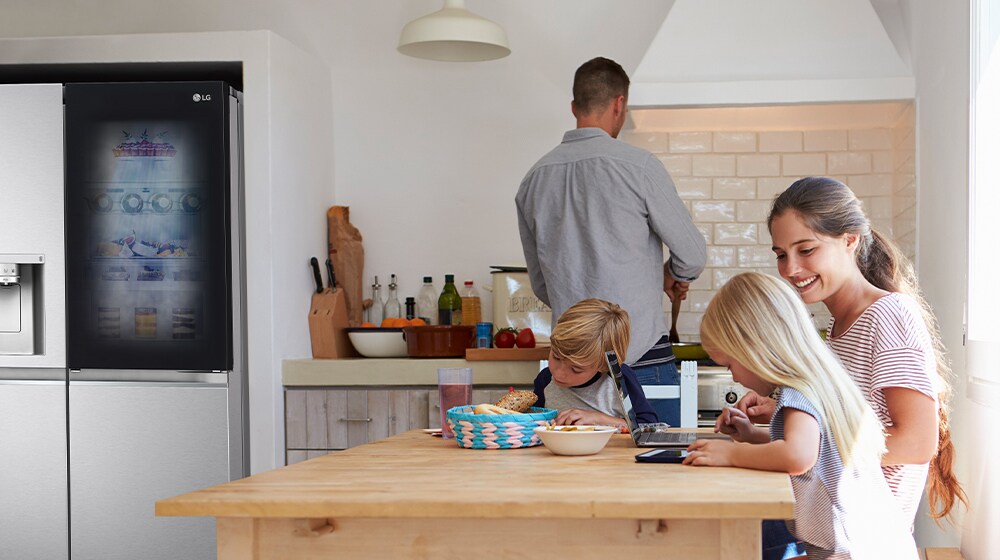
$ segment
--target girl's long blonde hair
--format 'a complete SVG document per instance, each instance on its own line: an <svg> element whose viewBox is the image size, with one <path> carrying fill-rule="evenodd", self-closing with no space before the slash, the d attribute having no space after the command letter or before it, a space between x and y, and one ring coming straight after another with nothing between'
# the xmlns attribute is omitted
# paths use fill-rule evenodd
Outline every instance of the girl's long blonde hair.
<svg viewBox="0 0 1000 560"><path fill-rule="evenodd" d="M825 424L821 427L829 430L837 444L844 465L872 462L878 463L885 451L885 434L879 420L839 361L817 332L801 299L786 283L775 277L755 272L748 272L736 276L721 288L710 303L701 324L701 335L704 344L721 352L748 369L770 385L794 388L817 407Z"/></svg>

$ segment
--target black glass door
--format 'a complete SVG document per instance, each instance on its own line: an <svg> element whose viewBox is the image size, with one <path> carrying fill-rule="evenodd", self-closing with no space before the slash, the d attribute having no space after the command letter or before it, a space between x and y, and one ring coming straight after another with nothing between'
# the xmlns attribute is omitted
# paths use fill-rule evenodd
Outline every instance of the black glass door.
<svg viewBox="0 0 1000 560"><path fill-rule="evenodd" d="M228 112L228 88L223 82L172 82L162 83L68 84L65 89L65 111L68 363L70 368L201 370L231 370L231 270Z"/></svg>

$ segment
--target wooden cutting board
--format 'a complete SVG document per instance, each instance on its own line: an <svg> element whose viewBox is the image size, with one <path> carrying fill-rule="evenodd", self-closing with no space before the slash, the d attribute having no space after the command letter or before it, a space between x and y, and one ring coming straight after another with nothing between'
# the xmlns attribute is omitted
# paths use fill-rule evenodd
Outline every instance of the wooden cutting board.
<svg viewBox="0 0 1000 560"><path fill-rule="evenodd" d="M466 350L465 359L469 361L532 361L547 360L549 356L549 346L538 346L534 348L470 348Z"/></svg>

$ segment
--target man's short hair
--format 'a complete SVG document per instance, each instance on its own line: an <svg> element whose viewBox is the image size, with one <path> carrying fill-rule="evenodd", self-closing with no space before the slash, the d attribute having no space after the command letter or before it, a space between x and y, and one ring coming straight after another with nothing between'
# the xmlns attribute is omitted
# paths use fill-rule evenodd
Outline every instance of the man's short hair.
<svg viewBox="0 0 1000 560"><path fill-rule="evenodd" d="M598 57L586 62L577 69L574 79L573 92L574 107L582 114L588 115L595 111L603 108L614 99L623 95L627 98L630 81L628 76L622 67L614 61L603 57Z"/></svg>

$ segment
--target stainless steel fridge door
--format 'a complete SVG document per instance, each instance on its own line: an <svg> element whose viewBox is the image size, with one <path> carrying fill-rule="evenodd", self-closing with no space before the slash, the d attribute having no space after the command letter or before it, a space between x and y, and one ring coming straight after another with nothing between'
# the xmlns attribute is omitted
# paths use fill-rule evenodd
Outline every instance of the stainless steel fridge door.
<svg viewBox="0 0 1000 560"><path fill-rule="evenodd" d="M34 255L33 263L22 266L31 276L21 281L33 283L33 340L27 353L19 351L14 355L3 355L4 344L0 342L0 368L66 368L64 192L62 84L1 84L0 89L0 210L0 254L8 254L7 258ZM0 339L17 336L9 332L0 332ZM25 263L29 260L15 260Z"/></svg>
<svg viewBox="0 0 1000 560"><path fill-rule="evenodd" d="M142 371L70 371L69 389L70 516L72 560L134 560L212 559L216 558L215 527L213 518L155 517L155 501L230 480L228 374Z"/></svg>
<svg viewBox="0 0 1000 560"><path fill-rule="evenodd" d="M69 546L66 427L66 369L45 369L25 370L3 369L0 373L0 484L0 557L24 559L67 559Z"/></svg>

